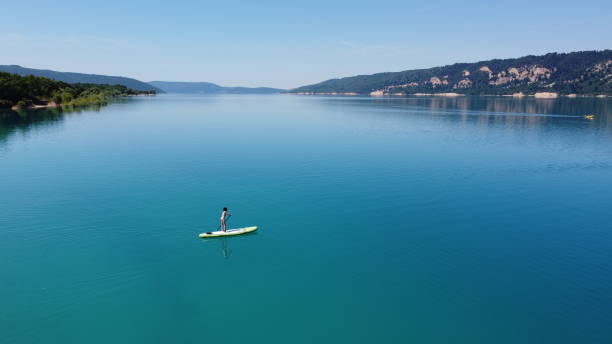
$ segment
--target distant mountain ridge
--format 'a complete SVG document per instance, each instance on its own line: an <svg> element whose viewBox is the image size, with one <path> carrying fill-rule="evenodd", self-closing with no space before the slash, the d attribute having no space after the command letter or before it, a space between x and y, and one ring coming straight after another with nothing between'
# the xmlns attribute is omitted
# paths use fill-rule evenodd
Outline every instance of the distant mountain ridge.
<svg viewBox="0 0 612 344"><path fill-rule="evenodd" d="M18 65L0 65L0 72L16 74L23 76L32 75L40 77L44 77L58 81L69 83L103 84L110 85L122 85L135 90L144 91L155 91L162 94L164 92L154 86L132 78L117 76L113 76L67 72L60 72L51 70L35 69L22 67Z"/></svg>
<svg viewBox="0 0 612 344"><path fill-rule="evenodd" d="M226 87L207 82L180 82L158 81L151 81L148 83L168 93L199 94L270 94L286 92L285 90L266 87L257 87L253 88L247 87Z"/></svg>
<svg viewBox="0 0 612 344"><path fill-rule="evenodd" d="M329 80L316 84L305 86L290 90L289 93L314 94L366 94L375 95L433 93L456 94L531 94L537 93L591 95L612 95L612 49L601 51L586 51L567 53L552 53L540 56L527 56L519 58L490 60L473 63L458 63L441 67L364 75Z"/></svg>

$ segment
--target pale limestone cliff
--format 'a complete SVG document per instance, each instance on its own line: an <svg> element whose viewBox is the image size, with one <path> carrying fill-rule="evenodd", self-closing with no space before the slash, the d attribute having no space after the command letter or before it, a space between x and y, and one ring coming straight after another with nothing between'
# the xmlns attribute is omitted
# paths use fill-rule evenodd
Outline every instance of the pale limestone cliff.
<svg viewBox="0 0 612 344"><path fill-rule="evenodd" d="M467 78L460 80L458 83L453 86L454 89L470 88L472 85L472 81L468 78Z"/></svg>
<svg viewBox="0 0 612 344"><path fill-rule="evenodd" d="M554 92L538 92L534 94L535 98L556 98L558 97L558 93Z"/></svg>
<svg viewBox="0 0 612 344"><path fill-rule="evenodd" d="M493 73L489 67L487 66L483 66L479 68L480 69L478 70L483 72L488 73L488 76L490 80L493 76Z"/></svg>

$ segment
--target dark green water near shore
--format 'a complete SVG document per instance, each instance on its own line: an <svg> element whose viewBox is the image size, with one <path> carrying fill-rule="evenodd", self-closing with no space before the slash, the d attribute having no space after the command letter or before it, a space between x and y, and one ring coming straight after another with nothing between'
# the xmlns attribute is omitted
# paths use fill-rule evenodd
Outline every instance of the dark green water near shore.
<svg viewBox="0 0 612 344"><path fill-rule="evenodd" d="M374 343L610 343L612 318L612 101L595 98L544 100L501 97L417 98L324 97L279 95L261 96L163 96L139 98L79 112L42 111L33 116L3 115L0 120L0 343L343 343ZM224 239L200 240L196 234L216 228L221 207L230 207L232 226L260 225L256 234Z"/></svg>

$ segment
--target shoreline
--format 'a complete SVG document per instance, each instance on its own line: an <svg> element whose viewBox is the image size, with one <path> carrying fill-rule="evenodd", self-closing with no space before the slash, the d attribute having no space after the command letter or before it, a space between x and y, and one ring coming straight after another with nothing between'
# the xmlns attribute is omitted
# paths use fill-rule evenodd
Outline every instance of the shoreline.
<svg viewBox="0 0 612 344"><path fill-rule="evenodd" d="M21 108L16 105L13 106L9 109L14 111L23 110L31 110L48 108L52 108L61 107L61 105L51 102L48 103L44 105L36 104L29 106L25 108Z"/></svg>
<svg viewBox="0 0 612 344"><path fill-rule="evenodd" d="M57 104L53 102L49 102L46 104L35 104L28 106L24 108L21 108L16 105L14 105L9 108L5 108L5 110L10 110L14 111L23 110L33 110L51 108L61 108L63 104ZM132 95L125 95L117 97L118 98L130 97L149 96L155 96L155 94L136 94ZM70 107L79 106L84 106L82 105L65 105ZM91 105L96 105L94 104L88 104Z"/></svg>
<svg viewBox="0 0 612 344"><path fill-rule="evenodd" d="M358 96L381 97L408 97L406 96L421 97L428 96L452 98L465 96L476 97L506 97L523 98L527 97L539 99L548 99L569 98L573 99L578 98L599 98L603 99L608 98L612 98L612 95L607 95L603 94L595 95L563 94L551 94L550 92L546 92L547 94L480 94L445 93L378 93L373 94L352 92L287 92L284 94L297 95L321 95L344 96Z"/></svg>

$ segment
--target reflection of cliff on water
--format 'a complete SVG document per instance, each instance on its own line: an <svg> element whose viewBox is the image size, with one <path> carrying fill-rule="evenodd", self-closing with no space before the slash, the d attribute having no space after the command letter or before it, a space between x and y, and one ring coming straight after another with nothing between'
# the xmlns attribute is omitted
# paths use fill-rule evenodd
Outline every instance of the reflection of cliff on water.
<svg viewBox="0 0 612 344"><path fill-rule="evenodd" d="M434 109L439 109L509 113L582 116L588 113L593 113L604 116L610 115L611 110L610 101L606 98L573 98L539 99L531 97L524 97L520 98L496 96L471 96L445 97L434 96L428 97L377 98L377 102L383 102L387 101L395 103L399 101L400 103L410 106L426 107Z"/></svg>
<svg viewBox="0 0 612 344"><path fill-rule="evenodd" d="M430 109L433 113L442 110L452 112L461 117L471 115L478 111L483 115L497 115L502 118L488 119L493 121L514 124L524 123L535 124L545 122L547 116L583 117L587 115L594 115L594 123L601 127L612 127L612 100L605 98L572 98L538 99L531 97L518 98L498 96L467 96L449 97L431 96L425 97L412 96L408 97L392 97L376 98L373 104L385 104L398 107Z"/></svg>
<svg viewBox="0 0 612 344"><path fill-rule="evenodd" d="M78 113L85 111L98 111L102 106L87 106L75 108L50 108L34 109L11 111L10 110L0 111L0 145L4 145L10 136L20 133L24 134L33 129L48 128L61 125L66 115Z"/></svg>

